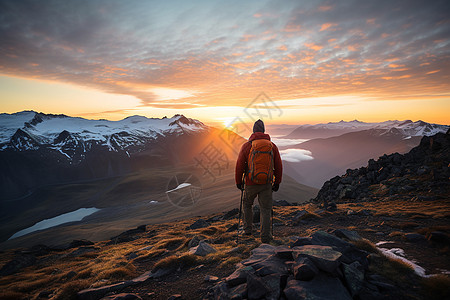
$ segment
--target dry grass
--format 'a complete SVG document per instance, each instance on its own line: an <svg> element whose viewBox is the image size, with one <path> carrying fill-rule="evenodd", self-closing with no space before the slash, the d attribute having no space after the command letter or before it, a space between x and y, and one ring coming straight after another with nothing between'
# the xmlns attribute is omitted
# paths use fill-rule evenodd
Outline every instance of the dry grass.
<svg viewBox="0 0 450 300"><path fill-rule="evenodd" d="M370 241L366 239L363 239L355 241L350 241L350 243L354 245L358 248L360 249L368 252L371 253L379 254L380 252L377 248L375 244L374 244Z"/></svg>
<svg viewBox="0 0 450 300"><path fill-rule="evenodd" d="M13 291L4 290L0 292L0 299L5 300L13 300L22 299L26 299L25 294L19 292Z"/></svg>
<svg viewBox="0 0 450 300"><path fill-rule="evenodd" d="M196 256L192 254L186 254L179 256L173 255L162 259L155 264L153 268L153 271L157 271L159 269L174 269L178 267L182 268L189 267L196 265L199 259L198 256Z"/></svg>
<svg viewBox="0 0 450 300"><path fill-rule="evenodd" d="M78 291L88 288L90 284L89 280L76 280L78 281L73 281L65 284L61 286L59 290L56 293L56 297L53 299L60 300L73 300L78 299L77 294Z"/></svg>
<svg viewBox="0 0 450 300"><path fill-rule="evenodd" d="M120 267L112 269L107 269L100 273L97 277L97 279L106 279L114 281L120 280L124 280L133 278L133 276L137 276L136 270L135 266L131 264L128 264L124 267Z"/></svg>
<svg viewBox="0 0 450 300"><path fill-rule="evenodd" d="M234 256L232 256L222 261L219 266L222 267L228 267L236 264L242 260L242 258Z"/></svg>
<svg viewBox="0 0 450 300"><path fill-rule="evenodd" d="M163 239L159 241L154 245L154 249L159 249L176 250L185 245L187 241L187 239L183 237L177 237L173 238Z"/></svg>
<svg viewBox="0 0 450 300"><path fill-rule="evenodd" d="M423 278L421 283L423 288L424 295L427 299L434 300L446 299L450 299L450 277L446 275L440 274L439 275L435 275L427 278Z"/></svg>
<svg viewBox="0 0 450 300"><path fill-rule="evenodd" d="M369 270L374 273L379 274L389 279L397 284L401 284L410 281L410 277L414 274L414 270L412 266L401 260L390 258L383 255L376 255L371 257L371 262L369 266Z"/></svg>
<svg viewBox="0 0 450 300"><path fill-rule="evenodd" d="M394 231L388 234L390 235L387 236L392 237L404 237L405 235L405 233L398 231Z"/></svg>

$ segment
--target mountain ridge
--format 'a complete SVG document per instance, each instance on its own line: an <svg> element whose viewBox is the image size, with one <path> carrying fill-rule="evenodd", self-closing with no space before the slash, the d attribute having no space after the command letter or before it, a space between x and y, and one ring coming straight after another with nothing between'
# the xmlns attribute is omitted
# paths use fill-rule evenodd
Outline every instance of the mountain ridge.
<svg viewBox="0 0 450 300"><path fill-rule="evenodd" d="M414 122L410 120L402 120L404 121L392 120L375 123L368 123L355 120L346 122L342 120L339 122L333 122L310 125L309 124L300 126L292 131L291 133L285 136L285 138L310 139L311 138L326 138L352 132L373 129L377 129L389 131L393 128L396 128L403 133L406 137L411 136L432 135L438 132L446 132L450 127L450 126L425 122L421 120Z"/></svg>

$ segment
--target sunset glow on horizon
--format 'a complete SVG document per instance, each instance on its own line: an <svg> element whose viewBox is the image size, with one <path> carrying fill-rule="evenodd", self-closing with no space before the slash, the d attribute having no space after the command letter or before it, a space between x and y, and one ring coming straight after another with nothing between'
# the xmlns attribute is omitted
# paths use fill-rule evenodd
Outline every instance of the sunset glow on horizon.
<svg viewBox="0 0 450 300"><path fill-rule="evenodd" d="M143 1L135 2L113 1L0 1L0 114L28 110L97 119L119 120L131 115L161 117L182 114L209 124L225 126L236 117L249 121L242 112L262 91L280 109L280 113L268 120L274 124L312 124L355 119L366 122L379 122L389 120L421 120L432 123L450 124L450 3L446 1L266 1Z"/></svg>

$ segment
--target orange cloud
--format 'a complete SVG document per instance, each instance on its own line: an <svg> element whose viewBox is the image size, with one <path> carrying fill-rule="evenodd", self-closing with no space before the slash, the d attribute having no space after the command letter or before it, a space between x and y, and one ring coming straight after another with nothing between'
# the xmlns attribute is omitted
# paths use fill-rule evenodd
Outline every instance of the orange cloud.
<svg viewBox="0 0 450 300"><path fill-rule="evenodd" d="M332 23L326 23L322 24L320 31L323 31L328 29L337 25L338 24Z"/></svg>
<svg viewBox="0 0 450 300"><path fill-rule="evenodd" d="M392 64L387 65L391 68L395 68L404 67L404 65Z"/></svg>
<svg viewBox="0 0 450 300"><path fill-rule="evenodd" d="M426 73L427 75L432 74L439 72L441 71L439 70L433 70L435 71L431 71Z"/></svg>
<svg viewBox="0 0 450 300"><path fill-rule="evenodd" d="M320 46L313 43L309 43L305 44L305 46L313 50L318 51L322 49L323 47L324 46Z"/></svg>
<svg viewBox="0 0 450 300"><path fill-rule="evenodd" d="M278 50L284 51L288 50L287 49L286 45L282 45L278 47Z"/></svg>

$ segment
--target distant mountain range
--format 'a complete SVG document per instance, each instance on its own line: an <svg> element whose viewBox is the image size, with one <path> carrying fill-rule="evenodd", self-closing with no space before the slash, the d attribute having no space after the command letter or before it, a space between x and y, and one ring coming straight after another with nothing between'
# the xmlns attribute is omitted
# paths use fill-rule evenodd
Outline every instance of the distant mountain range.
<svg viewBox="0 0 450 300"><path fill-rule="evenodd" d="M147 143L163 137L207 130L209 127L197 120L187 118L182 115L176 115L171 118L148 118L141 116L131 116L119 121L97 120L91 120L63 115L44 114L31 111L24 111L19 113L9 114L0 114L0 151L10 150L21 151L44 149L60 153L60 159L66 159L75 164L79 163L86 158L86 153L96 148L116 152L123 152L129 156L130 154L143 151Z"/></svg>
<svg viewBox="0 0 450 300"><path fill-rule="evenodd" d="M347 169L359 167L366 164L369 159L397 152L402 154L407 152L418 145L422 136L430 136L440 132L445 133L450 127L446 125L432 124L421 121L413 122L409 120L405 121L388 121L380 123L367 123L356 121L300 126L285 138L309 139L308 141L295 145L280 148L304 149L310 151L313 159L296 162L285 162L285 172L298 181L310 186L319 187L327 180L335 176L344 174Z"/></svg>
<svg viewBox="0 0 450 300"><path fill-rule="evenodd" d="M357 120L354 120L349 122L342 121L338 122L332 122L324 124L310 125L303 125L298 127L285 137L286 138L295 139L306 139L325 138L342 135L342 134L364 130L376 129L379 134L383 133L382 131L388 132L392 130L396 131L401 134L406 138L416 136L428 136L433 135L439 132L445 132L450 126L436 124L432 124L421 121L414 122L410 120L400 121L395 120L393 121L388 121L377 123L369 123L361 122Z"/></svg>

